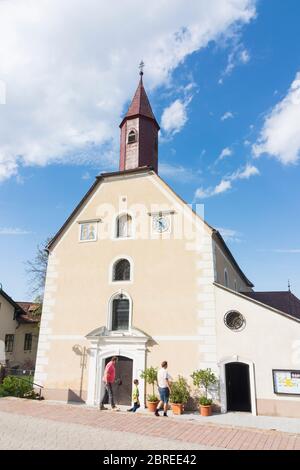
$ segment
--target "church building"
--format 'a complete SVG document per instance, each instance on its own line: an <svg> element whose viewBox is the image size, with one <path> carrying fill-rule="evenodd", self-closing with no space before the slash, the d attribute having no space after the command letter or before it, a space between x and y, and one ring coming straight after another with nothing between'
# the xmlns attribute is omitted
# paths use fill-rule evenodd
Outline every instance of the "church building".
<svg viewBox="0 0 300 470"><path fill-rule="evenodd" d="M183 376L191 383L190 375L197 369L210 368L218 375L219 385L213 396L221 411L245 411L253 414L300 417L300 301L290 292L254 292L254 287L240 267L218 231L212 227L158 175L158 137L159 127L146 94L141 71L139 84L129 108L120 125L120 156L119 171L99 175L89 190L48 245L49 256L36 366L35 383L42 385L45 399L80 401L92 406L98 406L103 385L102 378L105 365L112 356L119 356L117 376L122 382L115 390L117 403L129 405L133 378L139 378L141 403L144 407L146 394L151 392L139 375L147 366L158 366L167 359L172 377Z"/></svg>

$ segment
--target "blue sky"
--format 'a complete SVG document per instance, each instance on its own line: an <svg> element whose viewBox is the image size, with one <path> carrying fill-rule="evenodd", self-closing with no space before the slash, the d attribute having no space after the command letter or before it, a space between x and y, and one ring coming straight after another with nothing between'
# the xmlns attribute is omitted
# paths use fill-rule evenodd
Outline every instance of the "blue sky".
<svg viewBox="0 0 300 470"><path fill-rule="evenodd" d="M18 0L12 0L10 8L0 5L1 44L6 40L6 48L0 48L0 129L0 281L7 292L17 300L29 299L28 284L23 263L34 256L36 245L55 233L92 183L94 176L103 171L118 169L118 126L122 115L137 86L139 61L142 57L146 63L144 82L156 116L162 127L159 150L160 174L188 203L204 203L206 220L221 231L238 262L258 290L286 290L289 278L294 293L300 297L300 220L299 216L300 180L300 69L300 3L296 0L281 1L215 0L208 2L154 1L135 17L131 14L142 2L123 1L124 9L117 18L113 6L106 6L105 15L99 1L89 0L86 13L79 15L82 0L64 1L65 21L59 20L60 2L53 0L50 11L42 12L39 1L31 0L26 12ZM118 17L127 15L129 24L126 28ZM23 50L16 52L19 40ZM16 40L13 34L15 27L18 32ZM100 46L104 36L105 47Z"/></svg>

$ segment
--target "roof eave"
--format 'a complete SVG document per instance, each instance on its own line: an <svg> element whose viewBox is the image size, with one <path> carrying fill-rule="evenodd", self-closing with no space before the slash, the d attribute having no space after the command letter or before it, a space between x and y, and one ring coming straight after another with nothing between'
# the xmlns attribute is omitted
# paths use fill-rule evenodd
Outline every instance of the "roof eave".
<svg viewBox="0 0 300 470"><path fill-rule="evenodd" d="M96 179L104 179L109 177L120 176L124 176L128 175L133 174L145 173L154 171L153 167L149 166L144 166L142 167L138 167L136 168L119 171L110 172L102 173L98 176L97 175Z"/></svg>
<svg viewBox="0 0 300 470"><path fill-rule="evenodd" d="M156 119L149 116L147 116L141 113L137 113L128 116L126 115L122 120L119 126L120 128L123 126L124 122L128 120L133 119L140 117L144 118L145 119L153 122L156 126L158 131L160 130L160 127Z"/></svg>
<svg viewBox="0 0 300 470"><path fill-rule="evenodd" d="M2 295L15 309L16 315L21 314L26 314L26 312L11 298L1 287L0 291L0 295Z"/></svg>

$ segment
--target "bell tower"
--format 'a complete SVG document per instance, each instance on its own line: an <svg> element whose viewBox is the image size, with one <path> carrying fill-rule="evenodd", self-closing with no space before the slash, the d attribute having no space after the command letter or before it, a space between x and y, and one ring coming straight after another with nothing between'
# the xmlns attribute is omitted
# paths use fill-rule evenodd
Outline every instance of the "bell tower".
<svg viewBox="0 0 300 470"><path fill-rule="evenodd" d="M143 84L143 69L144 65L141 61L140 68L140 80L137 89L127 112L120 125L121 132L120 147L120 162L119 167L120 171L128 170L146 166L153 168L156 173L158 172L158 132L160 128L153 113L152 109Z"/></svg>

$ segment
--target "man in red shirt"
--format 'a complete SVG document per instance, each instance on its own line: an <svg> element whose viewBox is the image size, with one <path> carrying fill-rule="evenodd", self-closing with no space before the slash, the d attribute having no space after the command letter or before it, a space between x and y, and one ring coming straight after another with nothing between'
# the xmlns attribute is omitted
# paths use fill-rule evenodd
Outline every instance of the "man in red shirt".
<svg viewBox="0 0 300 470"><path fill-rule="evenodd" d="M105 368L103 377L103 381L105 385L104 389L100 403L100 410L104 410L108 409L104 407L104 401L106 401L107 397L112 409L113 410L118 411L118 409L115 405L113 395L112 383L113 384L115 380L115 368L117 360L117 357L112 357L110 361L107 364Z"/></svg>

